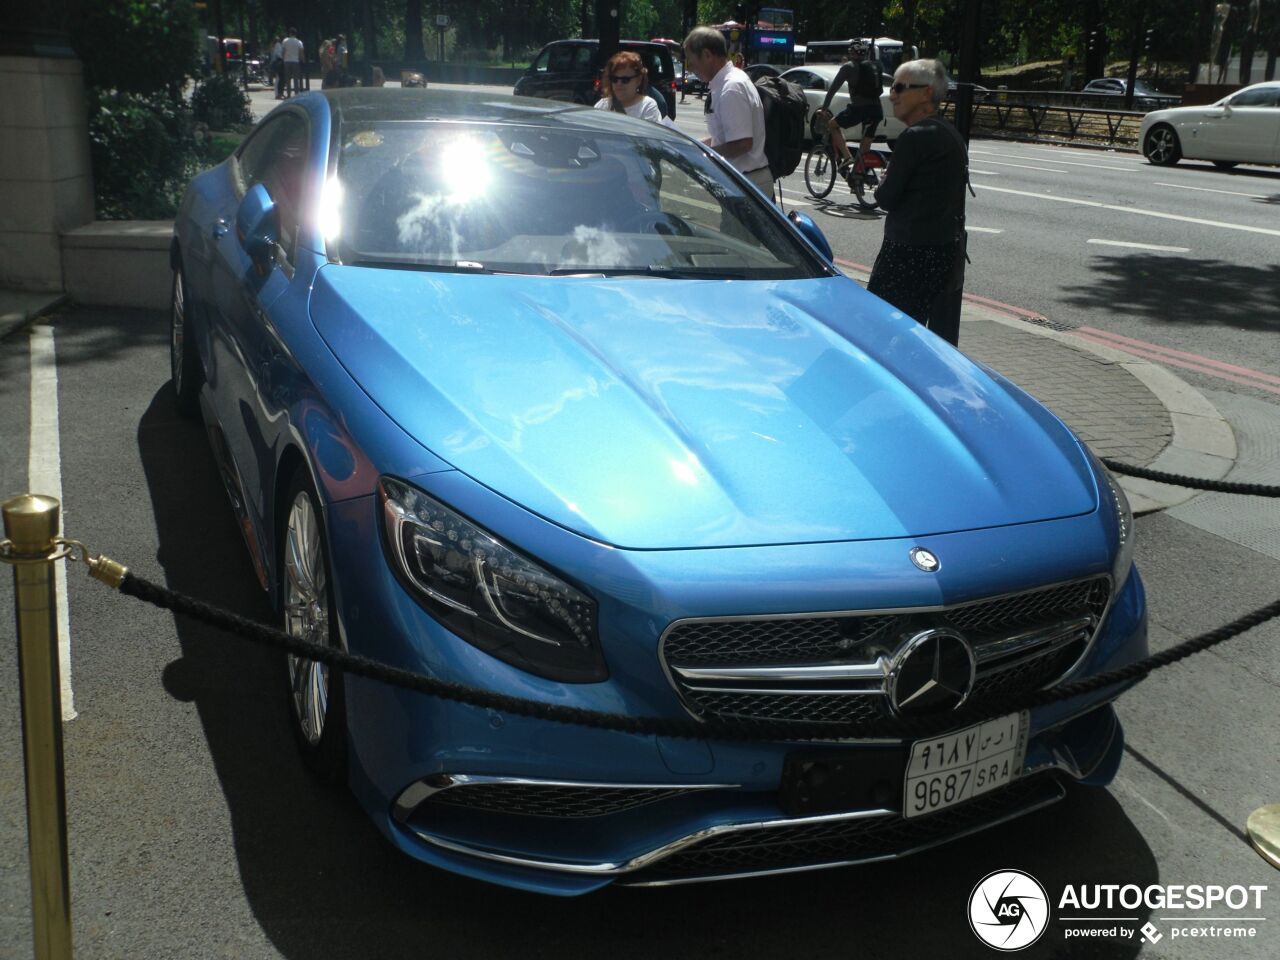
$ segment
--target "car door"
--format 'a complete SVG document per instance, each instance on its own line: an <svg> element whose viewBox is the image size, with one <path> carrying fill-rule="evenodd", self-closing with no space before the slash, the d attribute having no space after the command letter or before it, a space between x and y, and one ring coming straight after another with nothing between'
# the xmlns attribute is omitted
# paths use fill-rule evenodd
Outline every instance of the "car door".
<svg viewBox="0 0 1280 960"><path fill-rule="evenodd" d="M558 48L554 46L548 46L541 51L526 72L517 83L515 93L520 96L539 97L545 97L549 79L549 74L554 53Z"/></svg>
<svg viewBox="0 0 1280 960"><path fill-rule="evenodd" d="M1280 130L1280 87L1266 87L1260 86L1240 91L1230 98L1219 126L1220 159L1243 162L1276 163L1276 145Z"/></svg>
<svg viewBox="0 0 1280 960"><path fill-rule="evenodd" d="M263 479L270 476L275 454L261 430L262 384L268 366L277 352L271 309L292 282L310 128L304 111L288 110L263 124L238 158L235 173L239 197L260 183L274 201L279 216L280 238L273 261L264 269L252 262L236 229L235 212L220 224L213 258L214 302L219 315L217 351L221 380L215 393L215 406L223 449L215 442L236 508L251 522L244 532L255 556L269 538L263 537L268 495Z"/></svg>

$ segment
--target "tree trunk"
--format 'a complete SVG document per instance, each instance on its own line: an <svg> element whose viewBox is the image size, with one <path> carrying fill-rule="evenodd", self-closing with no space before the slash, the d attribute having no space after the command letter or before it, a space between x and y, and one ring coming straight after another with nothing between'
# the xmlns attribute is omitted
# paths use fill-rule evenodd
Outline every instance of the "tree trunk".
<svg viewBox="0 0 1280 960"><path fill-rule="evenodd" d="M580 0L580 36L584 38L590 37L591 33L591 14L594 3L594 0Z"/></svg>
<svg viewBox="0 0 1280 960"><path fill-rule="evenodd" d="M1144 28L1146 8L1146 0L1135 0L1135 17L1131 42L1130 57L1124 101L1124 109L1133 110L1134 93L1139 61L1141 55L1144 36Z"/></svg>
<svg viewBox="0 0 1280 960"><path fill-rule="evenodd" d="M1186 64L1188 69L1188 82L1193 85L1199 81L1199 68L1202 62L1206 61L1212 32L1214 0L1200 0L1197 21L1197 26L1188 49Z"/></svg>
<svg viewBox="0 0 1280 960"><path fill-rule="evenodd" d="M617 51L620 38L620 22L623 15L623 0L595 0L595 9L596 25L599 32L600 50L599 48L601 66Z"/></svg>
<svg viewBox="0 0 1280 960"><path fill-rule="evenodd" d="M364 57L365 61L371 61L379 58L377 43L377 31L372 8L372 0L360 0L362 29L364 40Z"/></svg>
<svg viewBox="0 0 1280 960"><path fill-rule="evenodd" d="M1083 31L1086 45L1086 52L1084 65L1086 81L1104 76L1107 58L1105 26L1099 0L1087 0L1081 6Z"/></svg>
<svg viewBox="0 0 1280 960"><path fill-rule="evenodd" d="M423 43L422 10L422 0L406 0L405 33L405 42L404 57L406 61L419 63L425 59Z"/></svg>
<svg viewBox="0 0 1280 960"><path fill-rule="evenodd" d="M912 59L911 49L915 42L914 32L918 0L903 0L903 23L901 40L902 44L902 60Z"/></svg>

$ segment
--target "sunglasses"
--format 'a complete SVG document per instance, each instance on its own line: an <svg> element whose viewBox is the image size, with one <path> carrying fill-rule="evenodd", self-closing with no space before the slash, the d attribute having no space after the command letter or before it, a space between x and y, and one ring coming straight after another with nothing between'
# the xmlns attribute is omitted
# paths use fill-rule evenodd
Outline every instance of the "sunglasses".
<svg viewBox="0 0 1280 960"><path fill-rule="evenodd" d="M610 75L609 80L614 84L624 84L629 83L637 79L637 75Z"/></svg>
<svg viewBox="0 0 1280 960"><path fill-rule="evenodd" d="M896 82L891 85L890 90L894 93L900 94L911 89L921 89L932 86L930 84L920 84L922 83L911 84L903 82Z"/></svg>

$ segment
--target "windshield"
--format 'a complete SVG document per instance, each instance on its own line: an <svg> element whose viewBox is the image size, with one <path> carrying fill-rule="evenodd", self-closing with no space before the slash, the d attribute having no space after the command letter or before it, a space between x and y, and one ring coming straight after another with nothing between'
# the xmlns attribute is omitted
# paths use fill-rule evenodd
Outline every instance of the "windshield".
<svg viewBox="0 0 1280 960"><path fill-rule="evenodd" d="M827 275L755 194L750 195L688 141L517 124L476 124L428 121L349 124L339 131L337 161L323 197L320 220L331 257L343 263L444 270L539 274L601 273L683 277L789 279Z"/></svg>

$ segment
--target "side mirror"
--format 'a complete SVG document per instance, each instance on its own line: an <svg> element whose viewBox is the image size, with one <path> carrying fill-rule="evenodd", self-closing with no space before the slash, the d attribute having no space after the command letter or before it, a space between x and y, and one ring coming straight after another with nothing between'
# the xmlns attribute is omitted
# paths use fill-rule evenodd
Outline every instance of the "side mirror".
<svg viewBox="0 0 1280 960"><path fill-rule="evenodd" d="M280 237L279 216L278 209L263 185L259 183L250 188L237 209L236 221L237 237L248 255L258 269L264 273L271 266Z"/></svg>
<svg viewBox="0 0 1280 960"><path fill-rule="evenodd" d="M812 218L793 209L788 215L789 219L805 239L831 263L833 260L833 254L830 246L824 235Z"/></svg>

